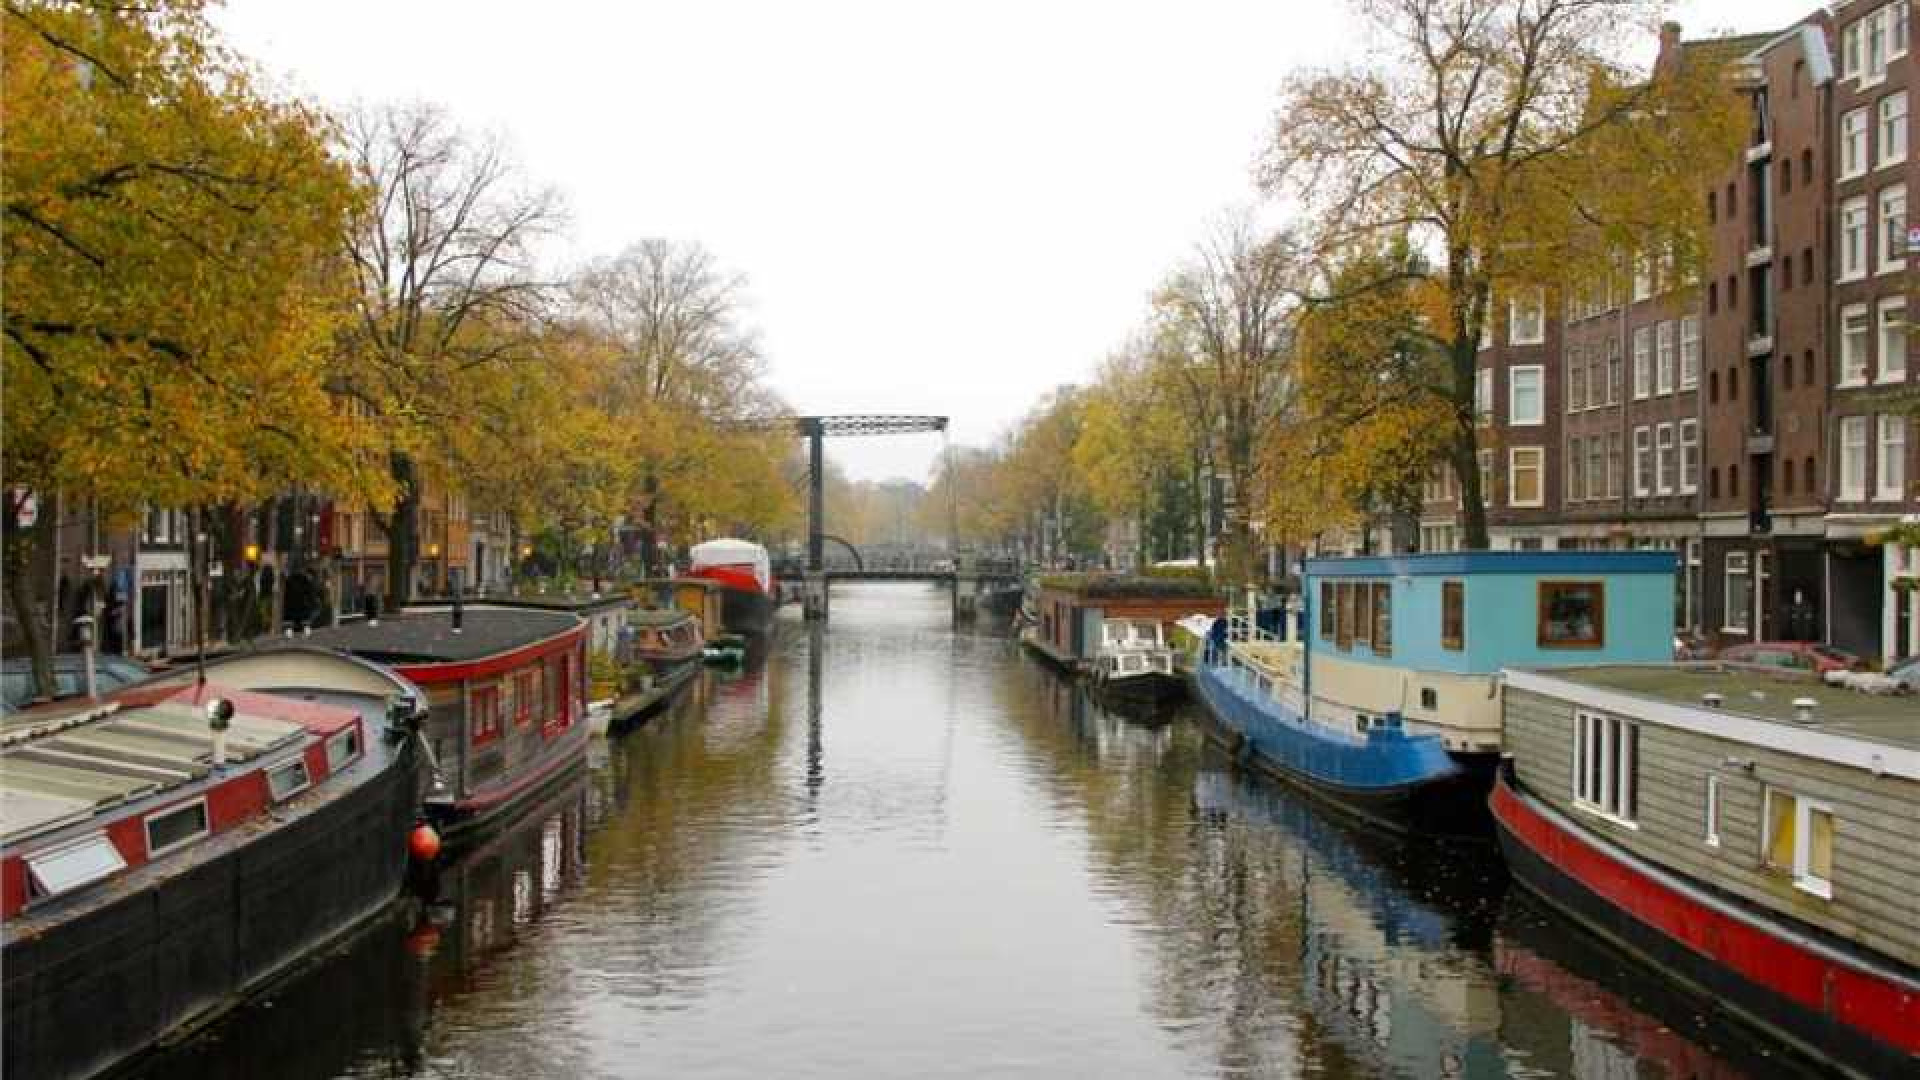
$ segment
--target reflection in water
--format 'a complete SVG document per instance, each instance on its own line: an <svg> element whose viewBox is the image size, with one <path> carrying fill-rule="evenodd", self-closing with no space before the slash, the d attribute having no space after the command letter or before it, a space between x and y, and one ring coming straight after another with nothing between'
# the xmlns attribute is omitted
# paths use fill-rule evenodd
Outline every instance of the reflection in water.
<svg viewBox="0 0 1920 1080"><path fill-rule="evenodd" d="M737 673L706 672L665 715L597 749L591 774L447 873L424 921L394 920L197 1048L183 1076L735 1076L1732 1077L1776 1072L1764 1051L1728 1053L1694 1026L1654 1019L1688 1015L1637 987L1618 961L1546 920L1522 918L1490 848L1414 849L1327 818L1285 788L1239 774L1184 721L1147 726L1103 709L995 633L951 628L944 594L930 588L841 586L830 626L782 622L768 653Z"/></svg>

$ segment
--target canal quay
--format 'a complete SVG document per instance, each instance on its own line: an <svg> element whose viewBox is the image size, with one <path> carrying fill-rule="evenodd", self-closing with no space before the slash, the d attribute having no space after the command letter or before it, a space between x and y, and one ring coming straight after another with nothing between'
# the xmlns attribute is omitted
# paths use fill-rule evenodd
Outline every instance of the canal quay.
<svg viewBox="0 0 1920 1080"><path fill-rule="evenodd" d="M1411 845L1333 818L1270 778L1244 773L1203 737L1188 704L1164 723L1142 724L1104 710L988 622L955 626L945 590L924 584L839 585L830 624L783 612L765 654L737 672L707 670L666 714L590 748L588 767L496 834L444 867L432 885L339 951L138 1071L148 1077L979 1077L1769 1077L1813 1074L1782 1049L1707 1012L1511 889L1492 845Z"/></svg>

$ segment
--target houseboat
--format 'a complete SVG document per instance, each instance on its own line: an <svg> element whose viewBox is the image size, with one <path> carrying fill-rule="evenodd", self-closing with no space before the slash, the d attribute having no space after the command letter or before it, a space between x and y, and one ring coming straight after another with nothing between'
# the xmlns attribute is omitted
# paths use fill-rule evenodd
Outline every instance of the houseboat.
<svg viewBox="0 0 1920 1080"><path fill-rule="evenodd" d="M590 730L586 722L587 623L569 611L478 605L461 608L422 608L316 631L306 641L348 652L391 667L423 688L432 710L425 731L435 774L425 799L426 810L449 844L457 844L583 764Z"/></svg>
<svg viewBox="0 0 1920 1080"><path fill-rule="evenodd" d="M1912 843L1920 831L1920 709L1910 697L1870 696L1771 670L1699 664L1508 671L1503 712L1509 758L1491 798L1498 835L1515 879L1546 902L1727 1012L1758 1025L1813 1057L1863 1076L1920 1076L1920 862Z"/></svg>
<svg viewBox="0 0 1920 1080"><path fill-rule="evenodd" d="M1303 599L1292 612L1239 610L1216 622L1193 678L1222 739L1237 756L1295 782L1344 809L1398 831L1483 834L1489 829L1485 805L1501 746L1500 671L1511 664L1657 663L1671 658L1674 555L1658 551L1579 552L1471 552L1308 560L1303 567Z"/></svg>
<svg viewBox="0 0 1920 1080"><path fill-rule="evenodd" d="M769 628L776 603L770 558L766 549L757 543L736 538L721 538L695 545L689 552L690 561L689 576L714 582L721 587L723 627L710 628L710 633L724 632L749 636L764 635Z"/></svg>
<svg viewBox="0 0 1920 1080"><path fill-rule="evenodd" d="M1167 643L1167 626L1193 614L1219 616L1226 606L1205 584L1193 580L1094 574L1054 574L1037 580L1033 617L1021 632L1022 641L1040 656L1069 673L1091 675L1095 687L1119 699L1166 700L1184 694L1184 681L1175 666L1174 652Z"/></svg>
<svg viewBox="0 0 1920 1080"><path fill-rule="evenodd" d="M408 840L419 806L417 726L427 715L423 693L402 677L365 661L318 649L284 648L208 665L206 683L186 676L137 685L79 710L33 711L8 717L0 741L0 913L4 937L4 1075L43 1078L91 1077L217 1015L386 909L405 881Z"/></svg>
<svg viewBox="0 0 1920 1080"><path fill-rule="evenodd" d="M665 706L698 672L702 664L706 644L697 619L681 610L636 608L626 612L619 645L613 656L619 672L619 694L607 703L605 733L619 733L639 724Z"/></svg>

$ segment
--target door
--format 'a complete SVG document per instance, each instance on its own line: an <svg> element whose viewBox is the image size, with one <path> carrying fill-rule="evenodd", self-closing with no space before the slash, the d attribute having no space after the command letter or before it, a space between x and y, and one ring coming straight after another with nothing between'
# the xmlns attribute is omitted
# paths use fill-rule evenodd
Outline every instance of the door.
<svg viewBox="0 0 1920 1080"><path fill-rule="evenodd" d="M1772 551L1763 548L1756 551L1754 557L1754 586L1752 593L1754 608L1751 625L1755 628L1755 640L1762 641L1776 640L1776 629L1773 616L1775 606L1772 602L1771 583Z"/></svg>

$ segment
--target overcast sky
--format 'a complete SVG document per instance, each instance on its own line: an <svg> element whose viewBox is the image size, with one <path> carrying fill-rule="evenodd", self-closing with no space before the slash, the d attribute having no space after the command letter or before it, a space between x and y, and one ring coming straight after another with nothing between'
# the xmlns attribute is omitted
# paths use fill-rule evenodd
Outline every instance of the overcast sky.
<svg viewBox="0 0 1920 1080"><path fill-rule="evenodd" d="M901 412L951 415L955 442L984 443L1013 422L1048 388L1082 379L1142 319L1149 291L1224 211L1257 198L1248 179L1285 72L1335 58L1353 35L1339 0L1187 0L1177 3L968 0L964 3L605 0L595 3L234 0L217 18L234 44L291 92L330 103L433 100L473 127L505 134L534 178L564 193L572 221L561 263L614 252L645 236L698 241L751 280L751 322L761 329L776 388L802 413ZM941 440L924 437L840 441L828 453L857 477L924 479ZM1724 0L1676 7L1689 38L1710 29L1775 29L1811 9L1808 3Z"/></svg>

